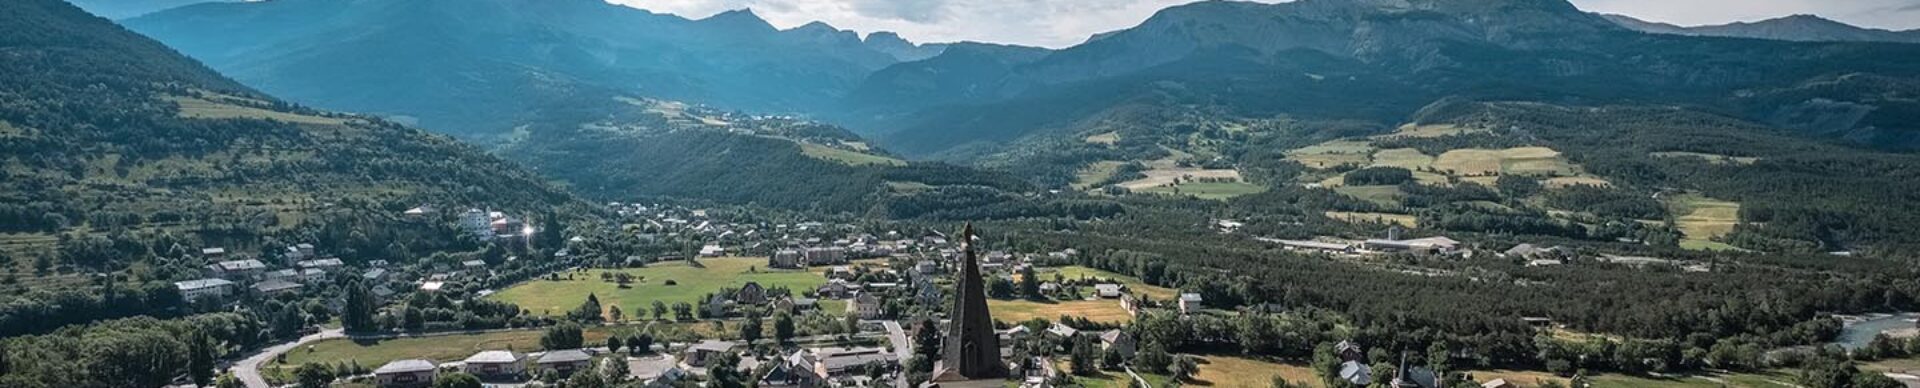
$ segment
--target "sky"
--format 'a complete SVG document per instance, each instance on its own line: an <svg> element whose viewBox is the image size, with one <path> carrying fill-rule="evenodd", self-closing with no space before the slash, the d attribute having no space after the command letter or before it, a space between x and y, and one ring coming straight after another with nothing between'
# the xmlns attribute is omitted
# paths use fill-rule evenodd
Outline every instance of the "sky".
<svg viewBox="0 0 1920 388"><path fill-rule="evenodd" d="M1195 0L607 0L611 2L698 19L727 10L749 8L779 28L792 28L815 20L858 32L893 31L914 42L980 41L1060 48L1083 42L1093 34L1135 26L1160 9ZM1689 25L1720 24L1738 21L1753 21L1796 14L1814 14L1856 25L1900 30L1920 28L1920 0L1572 0L1578 7L1589 11L1623 14L1650 21Z"/></svg>

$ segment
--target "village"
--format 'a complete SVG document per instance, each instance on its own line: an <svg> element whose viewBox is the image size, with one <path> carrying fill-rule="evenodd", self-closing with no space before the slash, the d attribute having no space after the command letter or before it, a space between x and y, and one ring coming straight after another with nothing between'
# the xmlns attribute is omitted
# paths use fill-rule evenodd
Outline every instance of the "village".
<svg viewBox="0 0 1920 388"><path fill-rule="evenodd" d="M216 248L203 248L207 278L175 283L190 303L219 304L252 297L312 305L299 339L232 364L229 370L250 388L302 384L311 365L328 365L332 381L378 387L429 387L439 379L472 377L490 386L582 386L581 378L662 387L746 381L764 387L970 386L940 382L939 370L959 356L940 349L959 341L993 345L992 369L973 376L1025 387L1142 385L1226 373L1216 369L1247 360L1169 354L1161 345L1144 343L1137 324L1146 319L1225 320L1267 316L1280 308L1260 305L1213 308L1202 292L1164 287L1096 265L1077 248L1023 252L995 248L1009 244L937 231L868 231L854 224L796 220L792 222L728 222L728 215L670 205L611 203L627 224L614 235L653 248L617 255L585 236L569 235L560 246L530 247L542 232L520 216L476 209L441 214L426 206L406 211L404 217L448 220L462 238L487 247L522 246L487 257L436 257L405 264L373 262L350 264L307 242L251 257ZM1378 238L1356 241L1327 238L1299 241L1248 236L1284 249L1356 260L1385 257L1474 257L1473 245L1442 236L1412 237L1395 225ZM1377 364L1394 356L1365 353L1359 341L1340 338L1338 379L1362 386L1379 377L1410 387L1438 387L1446 381L1437 372L1415 363L1382 371ZM1576 261L1677 267L1687 271L1710 271L1705 264L1601 254L1587 257L1573 249L1522 244L1491 254L1530 267L1558 266ZM361 284L376 304L372 327L349 332L340 327L352 298L341 298L340 284ZM1262 376L1313 377L1307 367L1270 364ZM1560 333L1563 326L1544 316L1520 318L1543 333ZM1220 233L1237 234L1239 223L1221 219L1210 226ZM1487 387L1514 386L1499 377L1485 380ZM1434 277L1447 273L1403 268L1404 272Z"/></svg>

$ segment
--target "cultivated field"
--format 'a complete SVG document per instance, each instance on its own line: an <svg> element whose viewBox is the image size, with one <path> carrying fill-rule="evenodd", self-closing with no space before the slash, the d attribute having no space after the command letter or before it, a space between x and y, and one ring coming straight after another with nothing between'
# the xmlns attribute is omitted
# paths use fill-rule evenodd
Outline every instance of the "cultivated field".
<svg viewBox="0 0 1920 388"><path fill-rule="evenodd" d="M1202 199L1223 200L1239 196L1263 192L1267 189L1261 186L1239 182L1199 182L1179 184L1174 186L1154 186L1135 190L1135 192L1168 195L1190 195Z"/></svg>
<svg viewBox="0 0 1920 388"><path fill-rule="evenodd" d="M989 299L988 304L992 315L995 319L1008 322L1020 322L1038 318L1056 322L1063 315L1080 317L1095 321L1122 323L1131 322L1134 318L1122 308L1119 301L1111 299L1071 301L1037 302L1024 300L1009 300Z"/></svg>
<svg viewBox="0 0 1920 388"><path fill-rule="evenodd" d="M816 144L799 142L803 154L813 158L832 161L855 166L875 165L896 166L906 165L906 162L898 159L882 156L834 148Z"/></svg>
<svg viewBox="0 0 1920 388"><path fill-rule="evenodd" d="M1463 176L1484 176L1500 174L1527 175L1552 175L1571 176L1580 173L1577 169L1565 161L1557 151L1543 147L1518 147L1501 150L1477 149L1459 149L1449 151L1438 156L1432 163L1432 167L1449 174Z"/></svg>
<svg viewBox="0 0 1920 388"><path fill-rule="evenodd" d="M490 297L512 303L535 314L560 315L580 305L589 293L595 294L604 306L619 306L627 317L634 317L642 311L651 311L651 301L657 300L670 305L677 302L700 303L702 296L725 287L738 287L752 280L765 287L785 286L797 294L824 284L826 279L812 272L797 270L773 270L766 268L766 258L701 258L705 268L694 268L682 262L658 263L648 267L613 270L592 270L562 273L562 281L540 279L519 283ZM601 280L600 273L612 271L633 274L637 280L624 290L615 283ZM665 285L668 280L674 281L676 285Z"/></svg>
<svg viewBox="0 0 1920 388"><path fill-rule="evenodd" d="M1684 237L1680 244L1683 248L1701 250L1715 250L1738 249L1729 245L1714 240L1731 232L1738 221L1739 203L1715 199L1696 194L1683 194L1669 197L1666 201L1671 213L1677 216L1676 225Z"/></svg>
<svg viewBox="0 0 1920 388"><path fill-rule="evenodd" d="M1279 363L1231 356L1210 355L1201 357L1199 372L1194 375L1190 381L1185 382L1182 386L1225 387L1266 387L1270 385L1274 377L1278 376L1297 386L1321 387L1320 379L1312 369L1304 365Z"/></svg>

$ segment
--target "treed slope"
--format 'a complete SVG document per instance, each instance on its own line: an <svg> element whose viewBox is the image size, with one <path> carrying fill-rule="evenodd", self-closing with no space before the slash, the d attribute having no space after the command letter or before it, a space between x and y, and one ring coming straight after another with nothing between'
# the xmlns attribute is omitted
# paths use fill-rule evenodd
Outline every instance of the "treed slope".
<svg viewBox="0 0 1920 388"><path fill-rule="evenodd" d="M900 60L883 49L924 50L919 46L883 39L863 43L857 34L817 23L781 32L749 11L731 11L696 21L593 0L278 0L267 2L204 4L165 11L124 21L130 28L160 40L232 77L289 100L331 109L417 118L420 127L463 136L497 135L528 119L528 110L590 90L709 104L744 110L781 112L808 111L833 102L871 71Z"/></svg>
<svg viewBox="0 0 1920 388"><path fill-rule="evenodd" d="M955 67L919 70L955 78L932 81L913 79L893 85L866 84L861 90L911 90L916 85L972 85L976 88L907 100L880 98L854 99L856 115L848 119L854 129L894 128L882 143L909 155L939 155L957 147L999 146L1088 119L1120 103L1160 98L1166 104L1217 107L1229 114L1258 117L1282 114L1307 119L1368 121L1390 127L1428 103L1446 97L1579 103L1654 103L1710 106L1766 123L1891 149L1920 147L1912 117L1920 108L1901 86L1920 77L1920 45L1881 43L1812 43L1649 34L1626 29L1558 0L1392 1L1307 0L1287 3L1202 2L1165 9L1140 25L997 73L954 60ZM918 101L944 101L948 104L918 110ZM1342 83L1385 86L1355 90ZM954 139L979 132L965 143Z"/></svg>
<svg viewBox="0 0 1920 388"><path fill-rule="evenodd" d="M379 120L312 110L280 102L227 79L155 42L57 0L20 0L0 4L0 156L0 232L119 231L164 232L229 242L253 243L257 236L318 223L320 218L346 220L325 227L360 232L362 240L397 222L398 212L417 205L491 207L516 210L584 214L588 206L509 163L452 140ZM63 265L112 269L114 264L141 257L118 254L80 255L63 251Z"/></svg>
<svg viewBox="0 0 1920 388"><path fill-rule="evenodd" d="M621 98L575 98L570 103L540 110L540 118L521 128L518 136L499 151L502 156L522 162L545 175L565 182L584 195L615 200L655 197L669 197L835 213L908 218L922 216L917 212L891 212L883 205L890 201L946 189L977 189L1004 196L1032 190L1024 181L1003 174L937 163L909 163L890 156L883 150L869 148L856 136L839 127L786 117L739 114L668 101Z"/></svg>
<svg viewBox="0 0 1920 388"><path fill-rule="evenodd" d="M1459 125L1474 128L1497 128L1496 136L1462 135L1402 143L1418 147L1486 145L1490 142L1526 142L1550 146L1615 185L1671 194L1694 190L1711 197L1740 203L1739 223L1725 239L1734 246L1770 252L1818 252L1867 250L1890 256L1908 256L1920 241L1905 230L1920 219L1920 158L1909 154L1858 150L1835 144L1796 139L1794 133L1729 117L1673 107L1606 106L1602 107L1565 107L1531 103L1478 103L1448 102L1427 108L1415 118L1422 123ZM1665 155L1719 156L1742 162L1729 162L1699 157L1674 157Z"/></svg>

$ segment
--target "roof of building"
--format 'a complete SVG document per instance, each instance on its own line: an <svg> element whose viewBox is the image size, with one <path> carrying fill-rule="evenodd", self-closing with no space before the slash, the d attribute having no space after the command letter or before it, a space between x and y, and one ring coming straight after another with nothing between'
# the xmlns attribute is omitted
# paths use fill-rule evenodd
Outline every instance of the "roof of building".
<svg viewBox="0 0 1920 388"><path fill-rule="evenodd" d="M871 348L869 349L848 349L838 352L828 354L819 361L828 371L841 371L851 368L876 363L892 363L898 361L898 357L879 348Z"/></svg>
<svg viewBox="0 0 1920 388"><path fill-rule="evenodd" d="M467 358L464 362L469 364L484 363L514 363L522 360L523 356L512 351L498 350L491 350L477 353Z"/></svg>
<svg viewBox="0 0 1920 388"><path fill-rule="evenodd" d="M229 271L252 270L266 269L266 265L258 260L251 259L239 260L224 261L214 264L224 270Z"/></svg>
<svg viewBox="0 0 1920 388"><path fill-rule="evenodd" d="M1183 293L1179 295L1179 300L1183 302L1199 302L1203 301L1201 294L1197 293Z"/></svg>
<svg viewBox="0 0 1920 388"><path fill-rule="evenodd" d="M1110 343L1117 342L1128 337L1123 330L1113 329L1102 333L1099 338L1104 342Z"/></svg>
<svg viewBox="0 0 1920 388"><path fill-rule="evenodd" d="M302 284L279 279L271 279L255 284L254 288L259 291L264 292L275 292L301 288Z"/></svg>
<svg viewBox="0 0 1920 388"><path fill-rule="evenodd" d="M705 340L691 346L690 349L698 351L725 352L730 351L738 345L731 341Z"/></svg>
<svg viewBox="0 0 1920 388"><path fill-rule="evenodd" d="M389 362L375 370L375 374L405 373L429 371L437 370L437 366L430 361L419 359L404 359Z"/></svg>
<svg viewBox="0 0 1920 388"><path fill-rule="evenodd" d="M301 267L326 267L343 266L344 262L340 259L336 258L327 258L323 259L300 261L295 264Z"/></svg>
<svg viewBox="0 0 1920 388"><path fill-rule="evenodd" d="M535 362L541 364L588 361L592 357L580 349L566 349L564 350L558 350L548 351Z"/></svg>
<svg viewBox="0 0 1920 388"><path fill-rule="evenodd" d="M217 287L230 286L235 283L224 279L214 278L208 279L201 279L177 282L175 284L178 289L183 290L193 290Z"/></svg>

